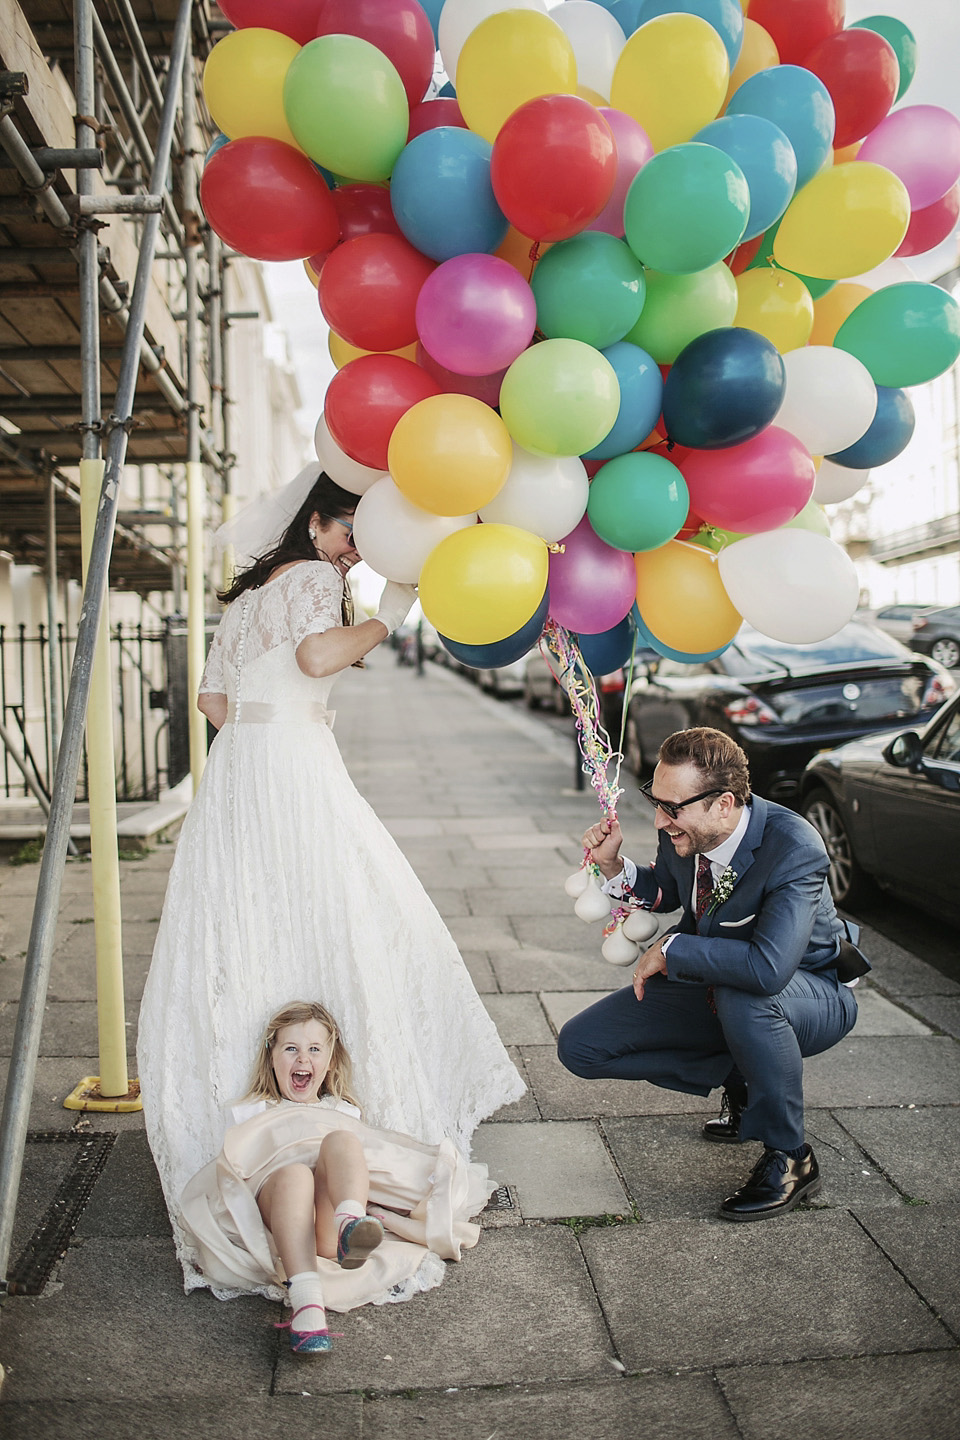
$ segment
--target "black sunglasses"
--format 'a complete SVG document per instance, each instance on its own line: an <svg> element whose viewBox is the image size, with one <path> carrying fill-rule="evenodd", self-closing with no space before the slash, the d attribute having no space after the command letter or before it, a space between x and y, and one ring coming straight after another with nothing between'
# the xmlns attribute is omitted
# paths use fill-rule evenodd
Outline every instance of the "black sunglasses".
<svg viewBox="0 0 960 1440"><path fill-rule="evenodd" d="M652 779L640 787L640 792L655 809L660 809L672 819L676 820L681 809L685 807L703 800L726 793L723 788L713 788L680 802L673 802L657 799L652 793Z"/></svg>

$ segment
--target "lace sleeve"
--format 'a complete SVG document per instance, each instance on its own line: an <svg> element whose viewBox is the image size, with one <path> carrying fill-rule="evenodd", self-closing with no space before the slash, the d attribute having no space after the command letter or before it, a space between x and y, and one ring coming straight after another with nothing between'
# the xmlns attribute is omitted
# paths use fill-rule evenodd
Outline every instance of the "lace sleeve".
<svg viewBox="0 0 960 1440"><path fill-rule="evenodd" d="M289 602L288 620L290 637L296 648L309 634L319 634L342 624L341 613L343 582L339 572L327 561L299 565L290 573L295 578L292 584Z"/></svg>
<svg viewBox="0 0 960 1440"><path fill-rule="evenodd" d="M214 635L207 655L206 662L197 694L213 693L226 694L227 689L223 665L223 627L221 622Z"/></svg>

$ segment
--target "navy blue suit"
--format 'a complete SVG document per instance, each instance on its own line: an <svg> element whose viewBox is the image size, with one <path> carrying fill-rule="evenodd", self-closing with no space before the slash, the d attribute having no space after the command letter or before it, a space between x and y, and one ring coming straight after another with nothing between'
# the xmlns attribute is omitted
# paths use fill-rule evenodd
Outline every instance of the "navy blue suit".
<svg viewBox="0 0 960 1440"><path fill-rule="evenodd" d="M616 992L571 1019L560 1031L559 1059L572 1072L588 1078L642 1079L685 1093L706 1095L737 1068L746 1082L749 1102L741 1120L740 1135L779 1149L794 1149L803 1144L802 1057L824 1051L842 1039L856 1021L856 1003L851 990L838 982L835 965L844 931L827 886L828 858L819 833L795 812L754 796L748 826L730 865L736 876L729 898L697 922L691 905L696 860L677 857L670 839L661 833L656 862L639 872L632 893L650 909L683 912L666 955L667 974L652 976L639 1003L631 986Z"/></svg>

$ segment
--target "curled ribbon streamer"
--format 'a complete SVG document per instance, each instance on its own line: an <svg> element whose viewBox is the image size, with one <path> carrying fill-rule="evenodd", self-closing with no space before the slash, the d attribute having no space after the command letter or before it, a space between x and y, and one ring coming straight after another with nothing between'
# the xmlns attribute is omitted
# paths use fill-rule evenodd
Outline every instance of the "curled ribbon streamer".
<svg viewBox="0 0 960 1440"><path fill-rule="evenodd" d="M616 818L616 803L624 788L618 784L622 754L612 749L610 738L600 722L598 697L595 684L572 634L553 620L547 620L541 640L541 648L553 675L566 691L576 721L578 745L582 758L582 769L588 777L604 811L612 819Z"/></svg>

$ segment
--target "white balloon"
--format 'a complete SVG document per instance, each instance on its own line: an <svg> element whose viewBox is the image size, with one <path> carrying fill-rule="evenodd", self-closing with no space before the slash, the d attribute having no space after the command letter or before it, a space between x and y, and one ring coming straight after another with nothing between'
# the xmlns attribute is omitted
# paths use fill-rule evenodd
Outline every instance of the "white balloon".
<svg viewBox="0 0 960 1440"><path fill-rule="evenodd" d="M773 423L797 437L813 455L826 455L843 450L861 438L873 422L877 408L877 389L869 371L855 356L831 346L806 346L786 353L783 357L786 380L784 399Z"/></svg>
<svg viewBox="0 0 960 1440"><path fill-rule="evenodd" d="M565 0L550 12L551 17L562 27L571 43L576 60L578 84L588 87L609 100L614 67L626 42L625 32L610 11L590 0Z"/></svg>
<svg viewBox="0 0 960 1440"><path fill-rule="evenodd" d="M571 533L585 514L589 492L589 482L586 470L579 457L535 456L514 443L511 469L503 486L496 496L479 511L484 522L509 524L528 531L551 543Z"/></svg>
<svg viewBox="0 0 960 1440"><path fill-rule="evenodd" d="M425 511L414 505L402 494L388 475L377 480L361 495L356 508L353 524L354 543L363 560L385 579L411 584L416 584L426 558L441 540L458 531L476 524L477 516L442 517Z"/></svg>
<svg viewBox="0 0 960 1440"><path fill-rule="evenodd" d="M783 528L746 537L726 547L718 556L719 575L733 605L748 623L765 635L784 643L807 644L829 638L845 625L856 611L859 595L859 581L855 567L845 551L827 537L804 530Z"/></svg>
<svg viewBox="0 0 960 1440"><path fill-rule="evenodd" d="M438 43L445 71L449 79L456 85L456 69L462 47L469 35L481 22L494 14L509 10L522 9L547 14L546 0L445 0L440 16L438 27Z"/></svg>
<svg viewBox="0 0 960 1440"><path fill-rule="evenodd" d="M844 283L861 285L876 291L894 284L916 281L918 276L915 270L903 259L892 257L870 271L848 279L844 278Z"/></svg>
<svg viewBox="0 0 960 1440"><path fill-rule="evenodd" d="M641 942L651 939L659 927L659 920L649 911L641 908L630 911L623 923L623 932L630 940Z"/></svg>
<svg viewBox="0 0 960 1440"><path fill-rule="evenodd" d="M602 892L595 879L591 874L587 886L576 902L574 909L578 917L587 922L603 919L610 913L611 907L610 898Z"/></svg>
<svg viewBox="0 0 960 1440"><path fill-rule="evenodd" d="M384 476L386 472L365 466L348 456L337 444L330 433L322 413L315 429L314 443L317 455L324 470L338 485L354 494L361 495L372 485Z"/></svg>
<svg viewBox="0 0 960 1440"><path fill-rule="evenodd" d="M819 505L834 504L850 498L862 488L870 474L870 470L848 468L824 458L818 472L812 498Z"/></svg>
<svg viewBox="0 0 960 1440"><path fill-rule="evenodd" d="M578 898L587 887L590 877L590 873L585 866L568 876L564 883L565 893L572 898Z"/></svg>
<svg viewBox="0 0 960 1440"><path fill-rule="evenodd" d="M626 966L632 963L639 955L639 946L632 940L625 936L622 926L618 926L604 941L601 950L602 957L615 966Z"/></svg>

